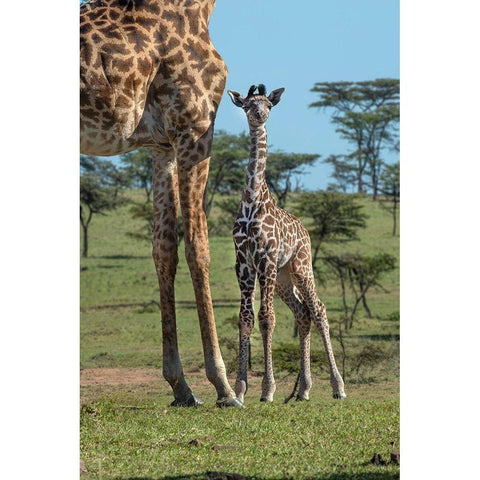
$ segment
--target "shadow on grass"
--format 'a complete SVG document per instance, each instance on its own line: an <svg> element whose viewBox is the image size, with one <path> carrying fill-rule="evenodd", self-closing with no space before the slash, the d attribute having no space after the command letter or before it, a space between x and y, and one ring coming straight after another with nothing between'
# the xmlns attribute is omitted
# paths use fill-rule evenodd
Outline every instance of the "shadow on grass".
<svg viewBox="0 0 480 480"><path fill-rule="evenodd" d="M240 474L217 472L206 472L197 474L173 476L155 477L115 477L115 480L261 480L265 477L251 476L244 476ZM322 475L321 474L310 477L307 479L314 480L398 480L400 477L399 472L393 472L377 471L379 472L342 473L338 473ZM295 477L274 477L271 479L286 480L294 480Z"/></svg>
<svg viewBox="0 0 480 480"><path fill-rule="evenodd" d="M238 474L233 473L213 472L206 472L204 473L183 475L175 476L153 477L115 477L115 480L255 480L261 480L261 477L245 476Z"/></svg>

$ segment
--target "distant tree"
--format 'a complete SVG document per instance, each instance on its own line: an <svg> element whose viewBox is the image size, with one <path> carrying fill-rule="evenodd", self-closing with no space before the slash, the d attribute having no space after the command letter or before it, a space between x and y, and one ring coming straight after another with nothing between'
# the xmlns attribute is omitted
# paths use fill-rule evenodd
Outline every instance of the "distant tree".
<svg viewBox="0 0 480 480"><path fill-rule="evenodd" d="M112 192L116 195L124 188L128 186L128 180L127 175L112 162L108 160L106 160L93 156L80 154L80 172L81 176L87 176L89 175L96 178L99 183L99 185L105 188L113 188Z"/></svg>
<svg viewBox="0 0 480 480"><path fill-rule="evenodd" d="M207 216L209 216L216 194L225 194L238 193L243 189L246 161L249 156L249 138L244 132L239 135L229 134L222 130L214 133L211 155L209 176L205 193L204 205Z"/></svg>
<svg viewBox="0 0 480 480"><path fill-rule="evenodd" d="M217 220L216 223L212 229L213 232L222 235L231 235L235 221L237 217L238 212L240 203L240 199L238 195L233 195L231 196L226 196L215 202L215 205L220 209L222 213ZM210 232L210 226L209 229Z"/></svg>
<svg viewBox="0 0 480 480"><path fill-rule="evenodd" d="M386 165L385 168L379 178L380 182L379 190L382 195L380 201L380 205L392 214L393 220L393 229L392 234L396 236L397 224L397 214L400 201L400 169L399 162L392 165Z"/></svg>
<svg viewBox="0 0 480 480"><path fill-rule="evenodd" d="M139 240L144 240L151 242L152 238L153 222L153 207L151 198L153 187L153 173L152 152L150 148L143 147L134 151L123 154L120 157L124 172L128 180L130 186L142 189L145 193L145 197L144 201L138 201L130 200L131 205L130 212L133 219L142 220L143 224L135 231L126 233L130 237Z"/></svg>
<svg viewBox="0 0 480 480"><path fill-rule="evenodd" d="M125 178L122 174L112 162L104 160L91 156L80 156L80 170L81 174L80 183L80 220L83 231L83 242L82 257L88 257L88 228L94 214L99 214L104 215L106 211L113 209L124 203L124 200L119 194L120 189L125 185Z"/></svg>
<svg viewBox="0 0 480 480"><path fill-rule="evenodd" d="M336 130L341 136L354 146L354 150L348 156L349 162L342 165L350 168L355 178L357 193L365 192L365 175L369 176L374 200L378 192L378 181L383 163L381 157L384 148L398 146L399 98L399 79L378 79L373 81L355 82L317 82L311 90L319 95L321 99L310 104L310 108L333 108L332 122L337 126Z"/></svg>
<svg viewBox="0 0 480 480"><path fill-rule="evenodd" d="M336 276L340 281L344 311L344 326L345 330L352 328L355 316L361 301L370 319L372 315L367 303L366 294L372 286L382 287L379 282L380 276L384 273L393 270L396 265L396 259L391 255L385 253L381 253L373 256L364 256L357 254L346 253L339 255L328 255L324 260L332 269ZM353 295L353 299L349 302L347 292L347 286Z"/></svg>
<svg viewBox="0 0 480 480"><path fill-rule="evenodd" d="M142 147L137 150L123 154L119 157L123 166L123 170L130 184L141 189L145 192L147 202L151 202L152 184L153 174L152 153L150 148Z"/></svg>
<svg viewBox="0 0 480 480"><path fill-rule="evenodd" d="M144 203L133 203L130 209L130 213L133 219L144 221L134 232L127 232L127 236L141 241L152 242L153 236L153 202L148 202ZM180 242L183 238L183 224L181 214L177 220L177 234Z"/></svg>
<svg viewBox="0 0 480 480"><path fill-rule="evenodd" d="M364 172L364 167L358 166L357 167L355 158L350 155L331 155L322 162L329 164L333 167L333 172L330 176L335 182L329 183L327 190L332 191L336 191L346 193L351 189L355 189L355 186L359 173L362 178ZM360 174L359 172L358 168L360 168Z"/></svg>
<svg viewBox="0 0 480 480"><path fill-rule="evenodd" d="M302 192L297 198L293 209L295 214L306 219L312 244L312 265L315 270L321 252L325 253L325 244L338 244L358 239L358 229L366 227L367 215L362 212L363 206L357 203L355 195L332 192Z"/></svg>
<svg viewBox="0 0 480 480"><path fill-rule="evenodd" d="M279 206L285 208L288 194L293 190L292 183L294 176L299 174L304 173L304 167L313 165L320 155L314 154L291 153L279 152L270 152L268 156L265 175L267 184L270 190L276 197Z"/></svg>
<svg viewBox="0 0 480 480"><path fill-rule="evenodd" d="M127 232L127 236L139 240L150 242L152 241L153 223L153 202L146 202L144 203L134 203L130 208L130 214L133 219L142 220L142 224L136 231L132 232Z"/></svg>

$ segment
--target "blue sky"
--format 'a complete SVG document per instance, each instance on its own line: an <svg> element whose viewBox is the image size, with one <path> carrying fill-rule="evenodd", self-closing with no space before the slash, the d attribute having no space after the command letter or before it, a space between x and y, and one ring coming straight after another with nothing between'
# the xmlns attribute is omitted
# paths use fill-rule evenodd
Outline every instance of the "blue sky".
<svg viewBox="0 0 480 480"><path fill-rule="evenodd" d="M284 0L243 0L239 2L218 0L210 22L210 32L212 40L228 66L229 74L226 88L245 93L251 84L265 83L268 91L281 87L287 88L281 101L273 111L267 124L270 146L274 149L299 153L318 153L324 158L331 154L346 153L350 146L339 138L330 122L330 114L307 106L318 98L310 90L317 81L359 81L380 78L399 78L399 0L300 0L292 8L292 2ZM246 120L242 112L233 105L225 92L216 120L216 129L223 129L233 134L247 130ZM325 188L329 182L330 167L318 161L300 180L307 189Z"/></svg>

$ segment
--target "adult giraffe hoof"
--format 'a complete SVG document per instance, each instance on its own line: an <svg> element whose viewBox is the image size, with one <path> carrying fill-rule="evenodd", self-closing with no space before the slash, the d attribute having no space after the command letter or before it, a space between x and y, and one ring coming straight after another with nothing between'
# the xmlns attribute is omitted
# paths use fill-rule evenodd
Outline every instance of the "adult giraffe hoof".
<svg viewBox="0 0 480 480"><path fill-rule="evenodd" d="M245 408L244 404L241 401L235 397L228 397L228 398L217 400L216 405L216 406L220 408L227 407L234 407Z"/></svg>
<svg viewBox="0 0 480 480"><path fill-rule="evenodd" d="M195 407L203 404L203 402L198 398L194 395L192 394L184 400L175 399L171 404L171 406L178 407Z"/></svg>

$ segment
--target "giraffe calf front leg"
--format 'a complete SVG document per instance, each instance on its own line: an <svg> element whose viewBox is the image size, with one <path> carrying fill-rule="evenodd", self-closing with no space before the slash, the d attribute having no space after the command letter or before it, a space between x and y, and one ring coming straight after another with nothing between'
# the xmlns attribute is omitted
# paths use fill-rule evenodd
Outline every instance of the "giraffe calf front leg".
<svg viewBox="0 0 480 480"><path fill-rule="evenodd" d="M274 393L276 388L273 371L272 350L272 339L275 326L275 318L273 300L277 276L276 259L268 258L269 262L264 269L258 276L261 293L261 303L258 316L259 322L259 327L262 335L264 351L264 358L265 370L262 385L262 393L260 401L265 402L272 402Z"/></svg>
<svg viewBox="0 0 480 480"><path fill-rule="evenodd" d="M239 331L239 368L235 386L235 394L238 400L242 402L244 401L244 397L248 389L247 369L248 365L249 345L250 334L253 326L253 321L250 323L241 325Z"/></svg>
<svg viewBox="0 0 480 480"><path fill-rule="evenodd" d="M250 337L254 324L254 292L255 278L253 274L249 275L247 279L242 279L241 274L242 270L237 262L237 273L241 290L241 302L239 318L239 364L237 377L235 385L235 394L239 401L243 402L246 393L248 389L247 371L250 345Z"/></svg>

